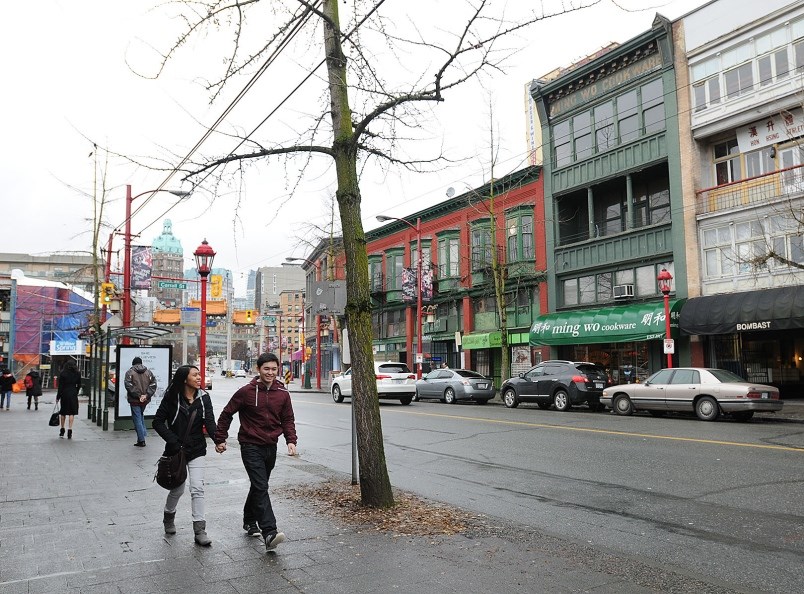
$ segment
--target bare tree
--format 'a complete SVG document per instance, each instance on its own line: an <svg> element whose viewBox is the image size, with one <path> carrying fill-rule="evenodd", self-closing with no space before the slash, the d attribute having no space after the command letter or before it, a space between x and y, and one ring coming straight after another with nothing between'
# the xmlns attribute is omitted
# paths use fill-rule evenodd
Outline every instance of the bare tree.
<svg viewBox="0 0 804 594"><path fill-rule="evenodd" d="M228 164L242 165L245 161L285 155L322 156L334 163L346 266L347 304L346 313L354 381L354 406L358 439L361 496L364 506L391 507L393 499L384 453L378 401L372 363L371 310L366 244L361 214L360 172L371 163L384 168L395 166L418 170L440 166L445 162L441 153L423 157L407 156L402 150L406 140L421 139L425 129L422 123L431 117L430 108L444 101L446 94L464 84L502 70L505 58L516 49L503 43L544 19L597 4L602 0L556 1L557 11L550 13L499 0L469 0L451 8L449 21L434 23L429 13L414 3L404 7L382 0L354 0L349 26L342 29L338 0L249 0L233 2L207 1L177 3L188 28L164 56L163 66L193 35L229 25L234 29L233 48L223 76L207 85L214 96L236 75L254 68L259 61L269 65L271 56L310 22L320 21L323 26L323 51L329 109L312 116L312 123L297 143L263 146L250 133L237 144L251 149L200 162L183 161L181 167L196 184ZM260 9L277 14L284 8L286 19L258 50L241 59L247 13ZM396 58L396 67L382 66L378 54ZM508 16L518 9L519 17ZM259 12L251 16L259 22Z"/></svg>

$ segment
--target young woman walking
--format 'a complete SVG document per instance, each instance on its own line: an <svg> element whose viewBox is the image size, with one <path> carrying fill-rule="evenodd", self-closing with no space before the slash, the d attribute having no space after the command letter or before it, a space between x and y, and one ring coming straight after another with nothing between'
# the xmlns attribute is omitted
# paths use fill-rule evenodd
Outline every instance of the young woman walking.
<svg viewBox="0 0 804 594"><path fill-rule="evenodd" d="M212 542L206 532L204 501L204 478L206 446L205 427L208 436L212 437L217 429L212 405L209 395L201 389L201 378L199 368L185 364L177 369L154 417L153 428L166 442L164 455L169 456L184 448L188 471L188 481L168 492L163 517L165 534L175 534L176 530L174 521L178 502L185 490L185 484L189 483L193 526L196 544L208 547ZM189 425L189 431L186 442L181 443Z"/></svg>

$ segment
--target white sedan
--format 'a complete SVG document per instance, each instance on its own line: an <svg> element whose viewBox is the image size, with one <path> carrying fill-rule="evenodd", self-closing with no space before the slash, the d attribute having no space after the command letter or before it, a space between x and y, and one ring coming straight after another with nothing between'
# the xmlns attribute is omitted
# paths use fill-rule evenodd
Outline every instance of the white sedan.
<svg viewBox="0 0 804 594"><path fill-rule="evenodd" d="M375 362L374 367L378 395L380 399L397 399L404 405L408 405L413 400L416 390L416 376L405 363L395 362ZM352 398L352 368L333 378L331 392L334 401L340 403L347 397Z"/></svg>

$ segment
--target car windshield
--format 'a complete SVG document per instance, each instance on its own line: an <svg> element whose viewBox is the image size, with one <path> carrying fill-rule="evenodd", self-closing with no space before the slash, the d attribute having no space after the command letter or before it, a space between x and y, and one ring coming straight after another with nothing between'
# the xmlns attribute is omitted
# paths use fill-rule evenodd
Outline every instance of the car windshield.
<svg viewBox="0 0 804 594"><path fill-rule="evenodd" d="M380 372L387 373L411 373L407 365L403 363L390 363L386 364L381 364L378 368Z"/></svg>
<svg viewBox="0 0 804 594"><path fill-rule="evenodd" d="M722 383L745 383L745 380L732 372L726 370L720 369L709 369L708 371L719 381Z"/></svg>
<svg viewBox="0 0 804 594"><path fill-rule="evenodd" d="M454 370L456 374L457 374L463 377L472 378L485 379L485 376L476 372L469 370Z"/></svg>

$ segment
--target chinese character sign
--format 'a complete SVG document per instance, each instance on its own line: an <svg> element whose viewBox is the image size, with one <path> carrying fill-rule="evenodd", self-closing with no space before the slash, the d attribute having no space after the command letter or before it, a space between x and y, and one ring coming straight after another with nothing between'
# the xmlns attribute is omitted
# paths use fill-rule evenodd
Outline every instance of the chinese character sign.
<svg viewBox="0 0 804 594"><path fill-rule="evenodd" d="M131 271L132 275L131 288L136 290L143 289L147 290L151 288L152 255L150 246L134 246L132 249L132 258Z"/></svg>

